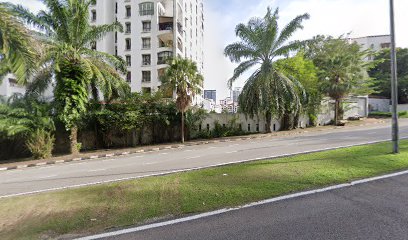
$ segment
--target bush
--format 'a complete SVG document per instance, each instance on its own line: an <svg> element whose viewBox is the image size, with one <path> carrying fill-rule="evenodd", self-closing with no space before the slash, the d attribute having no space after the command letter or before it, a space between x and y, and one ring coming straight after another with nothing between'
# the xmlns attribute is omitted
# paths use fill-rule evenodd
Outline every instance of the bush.
<svg viewBox="0 0 408 240"><path fill-rule="evenodd" d="M49 132L46 131L42 129L37 129L36 131L32 133L31 137L27 140L26 145L27 147L30 151L35 159L44 159L52 157L52 152L54 145L55 139L53 135Z"/></svg>
<svg viewBox="0 0 408 240"><path fill-rule="evenodd" d="M390 118L392 117L392 113L390 112L372 112L368 115L371 117L378 118ZM408 111L402 111L398 113L398 116L401 118L408 118Z"/></svg>

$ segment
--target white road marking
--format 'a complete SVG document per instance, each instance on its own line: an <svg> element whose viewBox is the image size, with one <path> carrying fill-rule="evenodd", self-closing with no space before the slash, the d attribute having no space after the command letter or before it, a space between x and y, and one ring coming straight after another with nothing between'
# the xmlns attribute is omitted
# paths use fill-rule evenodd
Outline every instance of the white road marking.
<svg viewBox="0 0 408 240"><path fill-rule="evenodd" d="M193 156L195 157L190 157L186 158L187 160L192 159L196 159L202 157L200 156Z"/></svg>
<svg viewBox="0 0 408 240"><path fill-rule="evenodd" d="M156 228L187 222L208 217L223 214L225 213L253 207L282 201L302 197L319 193L327 192L348 187L350 187L362 184L404 175L408 174L408 171L405 171L392 174L371 178L361 180L352 182L351 183L341 184L320 189L308 191L301 192L292 194L269 199L245 205L241 207L231 208L218 210L187 217L168 221L141 226L102 234L75 239L78 240L92 240L117 236L126 234L133 233Z"/></svg>
<svg viewBox="0 0 408 240"><path fill-rule="evenodd" d="M162 153L159 155L168 155L170 153Z"/></svg>
<svg viewBox="0 0 408 240"><path fill-rule="evenodd" d="M59 175L50 175L48 176L41 177L38 179L45 179L55 177Z"/></svg>
<svg viewBox="0 0 408 240"><path fill-rule="evenodd" d="M98 172L105 171L108 169L97 169L93 170L89 170L88 172Z"/></svg>
<svg viewBox="0 0 408 240"><path fill-rule="evenodd" d="M238 153L237 152L239 151L238 150L234 151L226 152L226 154Z"/></svg>

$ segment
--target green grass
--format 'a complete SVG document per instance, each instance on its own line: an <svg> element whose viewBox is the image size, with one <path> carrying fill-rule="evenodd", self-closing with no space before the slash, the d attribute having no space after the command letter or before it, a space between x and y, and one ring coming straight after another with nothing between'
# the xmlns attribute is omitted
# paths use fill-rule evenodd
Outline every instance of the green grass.
<svg viewBox="0 0 408 240"><path fill-rule="evenodd" d="M390 118L392 117L392 113L390 112L372 112L368 115L371 117L384 118ZM408 111L402 111L398 113L399 117L402 118L408 118Z"/></svg>
<svg viewBox="0 0 408 240"><path fill-rule="evenodd" d="M346 182L396 171L408 169L408 141L403 141L401 145L402 151L400 155L389 154L391 147L389 143L378 144L297 156L272 160L254 162L170 175L161 177L154 177L142 179L36 195L4 199L0 200L0 239L24 239L55 238L62 235L71 234L90 234L105 231L115 227L123 227L213 210L228 207L232 207L285 194Z"/></svg>

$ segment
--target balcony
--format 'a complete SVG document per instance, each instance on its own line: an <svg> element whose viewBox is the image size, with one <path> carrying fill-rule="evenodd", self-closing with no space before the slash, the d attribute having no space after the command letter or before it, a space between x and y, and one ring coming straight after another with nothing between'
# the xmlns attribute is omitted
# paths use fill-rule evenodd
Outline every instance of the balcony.
<svg viewBox="0 0 408 240"><path fill-rule="evenodd" d="M159 22L159 31L158 36L161 41L166 42L173 40L174 33L174 29L173 18L169 17L160 17Z"/></svg>
<svg viewBox="0 0 408 240"><path fill-rule="evenodd" d="M167 63L167 61L173 57L173 52L171 51L162 51L164 52L159 52L158 55L158 60L157 64L160 65L168 64Z"/></svg>

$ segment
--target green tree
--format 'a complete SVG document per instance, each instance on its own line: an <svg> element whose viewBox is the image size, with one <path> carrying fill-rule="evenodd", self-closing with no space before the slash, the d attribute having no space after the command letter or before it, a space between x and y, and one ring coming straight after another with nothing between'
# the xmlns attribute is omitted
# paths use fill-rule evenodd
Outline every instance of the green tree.
<svg viewBox="0 0 408 240"><path fill-rule="evenodd" d="M91 90L93 98L98 101L98 89L104 94L105 101L109 101L129 92L129 87L119 73L126 74L126 64L122 58L91 49L94 44L110 32L123 30L121 24L117 22L105 25L93 26L89 24L89 6L96 0L43 0L48 10L40 11L36 16L22 6L15 6L14 11L28 23L40 30L37 34L42 37L45 48L45 54L40 63L41 68L34 77L28 90L30 94L40 93L47 89L55 75L56 86L54 92L58 119L62 121L68 131L70 131L71 153L76 155L79 151L77 140L78 122L86 110L86 106L89 101L89 90Z"/></svg>
<svg viewBox="0 0 408 240"><path fill-rule="evenodd" d="M19 83L24 85L35 69L38 54L35 49L37 43L31 36L29 32L22 22L16 17L9 4L5 3L0 3L0 83L4 76L4 75L11 72L16 76Z"/></svg>
<svg viewBox="0 0 408 240"><path fill-rule="evenodd" d="M302 108L306 114L308 114L311 119L316 119L319 112L323 95L319 86L319 82L317 69L312 60L305 58L303 50L293 57L281 59L276 62L277 68L279 69L287 75L291 75L301 83L304 89L307 98L303 98L302 104ZM295 121L293 125L297 125L297 121ZM313 123L314 125L317 123Z"/></svg>
<svg viewBox="0 0 408 240"><path fill-rule="evenodd" d="M22 98L15 98L12 100L5 104L0 104L0 137L12 139L13 138L17 138L24 139L27 147L36 159L51 158L54 141L52 133L55 129L54 124L50 115L50 107L47 103L42 103L34 99Z"/></svg>
<svg viewBox="0 0 408 240"><path fill-rule="evenodd" d="M186 59L178 58L174 58L169 62L170 66L166 70L164 76L162 77L163 89L165 91L169 89L175 92L176 96L176 102L177 108L181 115L181 140L183 144L185 137L184 135L185 125L184 121L185 117L185 113L192 103L193 99L195 95L201 93L202 86L203 82L203 76L198 73L198 69L196 63L190 60Z"/></svg>
<svg viewBox="0 0 408 240"><path fill-rule="evenodd" d="M381 62L369 71L370 76L375 79L375 88L378 92L374 93L373 95L381 96L391 98L391 86L390 49L383 49L375 58L375 60ZM399 102L402 104L408 103L408 48L398 48L397 51L397 56L398 84L398 88Z"/></svg>
<svg viewBox="0 0 408 240"><path fill-rule="evenodd" d="M367 95L373 93L372 81L367 72L376 62L365 61L366 57L373 53L369 50L363 51L357 43L350 43L341 37L337 38L327 37L329 38L319 38L311 44L314 45L309 48L312 52L308 54L312 59L318 69L319 84L323 93L331 98L335 101L335 124L338 125L343 116L344 111L343 106L343 100L351 95Z"/></svg>
<svg viewBox="0 0 408 240"><path fill-rule="evenodd" d="M224 53L229 57L231 61L240 64L235 68L233 76L229 81L230 88L233 83L245 73L255 69L247 80L239 99L240 109L246 114L252 117L261 113L265 114L268 127L268 132L272 132L270 128L272 115L280 117L285 113L289 111L295 115L300 111L301 105L301 99L299 93L302 88L299 82L290 76L286 75L275 66L275 61L283 56L288 56L291 52L300 48L303 43L298 41L287 43L293 34L298 30L303 28L302 22L310 17L307 13L299 16L294 19L280 31L278 27L278 8L273 12L269 7L264 18L253 18L246 24L239 24L236 28L236 34L241 40L226 47Z"/></svg>

